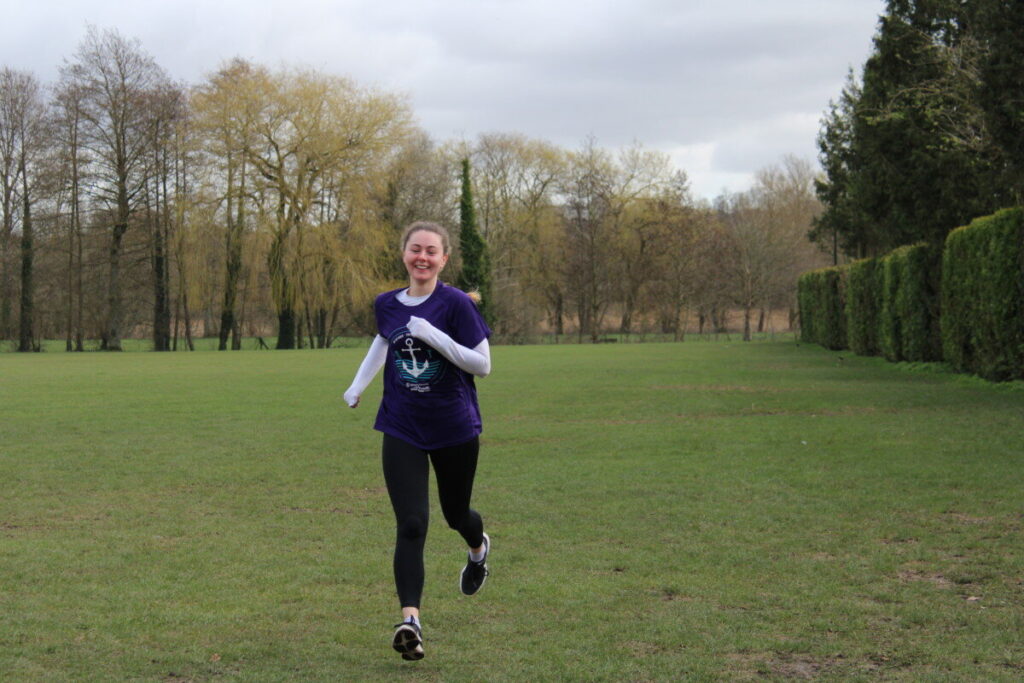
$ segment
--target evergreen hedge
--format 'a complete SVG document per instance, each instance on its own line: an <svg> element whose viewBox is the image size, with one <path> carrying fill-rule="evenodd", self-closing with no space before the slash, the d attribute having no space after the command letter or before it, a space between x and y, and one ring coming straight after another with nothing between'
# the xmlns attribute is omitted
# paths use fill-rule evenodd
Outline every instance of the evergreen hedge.
<svg viewBox="0 0 1024 683"><path fill-rule="evenodd" d="M880 352L887 360L895 362L903 359L902 346L902 332L900 328L901 320L898 314L896 304L897 293L899 289L902 272L900 265L901 255L898 249L881 258L880 268L881 272L880 282L881 286L881 306L879 315L878 339Z"/></svg>
<svg viewBox="0 0 1024 683"><path fill-rule="evenodd" d="M939 322L940 299L938 274L941 264L938 251L924 243L897 248L881 259L881 308L879 318L879 348L889 361L929 362L942 359Z"/></svg>
<svg viewBox="0 0 1024 683"><path fill-rule="evenodd" d="M947 237L943 260L942 297L942 346L945 357L958 371L972 372L991 380L1024 379L1024 208L1017 207L974 220L970 225L956 229Z"/></svg>
<svg viewBox="0 0 1024 683"><path fill-rule="evenodd" d="M848 265L846 273L846 307L847 339L850 350L860 355L872 356L880 353L879 340L879 321L881 309L881 268L879 259L873 258L859 260Z"/></svg>
<svg viewBox="0 0 1024 683"><path fill-rule="evenodd" d="M902 347L905 360L915 362L933 362L942 360L941 331L941 249L927 243L906 249L904 256L902 286L897 295L897 308L902 320Z"/></svg>
<svg viewBox="0 0 1024 683"><path fill-rule="evenodd" d="M802 340L836 350L848 347L860 355L880 354L892 361L948 361L957 371L973 373L995 381L1024 379L1024 206L976 219L970 224L949 233L942 251L924 244L901 247L883 257L861 260L845 266L820 269L801 275L798 285Z"/></svg>
<svg viewBox="0 0 1024 683"><path fill-rule="evenodd" d="M836 350L846 348L845 284L845 267L830 267L804 273L798 281L798 302L800 309L801 331L801 340L811 343L819 344L829 349Z"/></svg>

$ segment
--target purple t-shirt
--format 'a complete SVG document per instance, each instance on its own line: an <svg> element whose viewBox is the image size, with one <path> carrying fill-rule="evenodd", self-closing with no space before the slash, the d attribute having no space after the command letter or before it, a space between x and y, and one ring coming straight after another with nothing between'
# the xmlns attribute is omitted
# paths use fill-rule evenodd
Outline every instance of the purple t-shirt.
<svg viewBox="0 0 1024 683"><path fill-rule="evenodd" d="M472 300L462 291L438 281L434 292L418 306L407 306L396 298L405 288L386 292L376 298L374 305L378 333L389 343L388 356L384 367L383 396L375 424L376 429L425 450L431 450L465 443L481 433L482 425L473 375L462 370L420 339L411 336L406 326L411 316L423 318L452 338L455 342L471 349L490 336L490 330Z"/></svg>

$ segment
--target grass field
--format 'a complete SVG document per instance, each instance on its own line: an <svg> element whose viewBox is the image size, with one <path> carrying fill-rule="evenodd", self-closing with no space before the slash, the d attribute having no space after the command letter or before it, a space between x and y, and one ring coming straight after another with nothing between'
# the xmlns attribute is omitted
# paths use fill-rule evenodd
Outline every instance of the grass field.
<svg viewBox="0 0 1024 683"><path fill-rule="evenodd" d="M929 366L912 368L791 343L691 343L494 347L495 373L479 383L486 428L475 498L494 543L489 584L473 599L459 595L455 581L466 555L435 506L428 541L424 620L427 660L405 663L388 646L397 611L391 575L392 518L379 471L379 435L371 430L380 383L372 385L358 411L344 408L340 397L363 353L361 349L259 353L0 355L0 675L3 681L673 680L1020 680L1024 673L1024 392L1020 385L994 385Z"/></svg>

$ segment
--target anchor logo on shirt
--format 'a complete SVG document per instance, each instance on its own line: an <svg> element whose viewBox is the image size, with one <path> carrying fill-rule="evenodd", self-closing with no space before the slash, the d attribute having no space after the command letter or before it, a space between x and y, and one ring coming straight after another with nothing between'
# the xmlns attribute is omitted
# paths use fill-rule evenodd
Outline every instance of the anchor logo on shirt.
<svg viewBox="0 0 1024 683"><path fill-rule="evenodd" d="M409 353L411 365L405 361L401 361L401 365L403 370L414 378L419 378L425 371L429 369L430 365L429 361L424 361L422 366L418 364L415 353L417 351L421 351L424 349L417 347L414 348L414 339L410 337L405 340L406 349L401 352Z"/></svg>

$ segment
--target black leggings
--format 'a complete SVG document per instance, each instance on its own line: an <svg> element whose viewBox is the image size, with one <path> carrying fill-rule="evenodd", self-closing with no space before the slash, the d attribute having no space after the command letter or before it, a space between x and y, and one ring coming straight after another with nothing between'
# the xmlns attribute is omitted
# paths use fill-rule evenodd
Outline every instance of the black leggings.
<svg viewBox="0 0 1024 683"><path fill-rule="evenodd" d="M385 433L383 440L382 455L384 476L396 518L397 536L394 557L394 575L401 607L419 607L424 581L424 567L423 554L429 518L428 480L429 476L428 457L434 468L442 512L449 527L459 532L471 549L483 544L483 524L481 516L469 507L479 451L479 441L476 437L465 443L428 452Z"/></svg>

